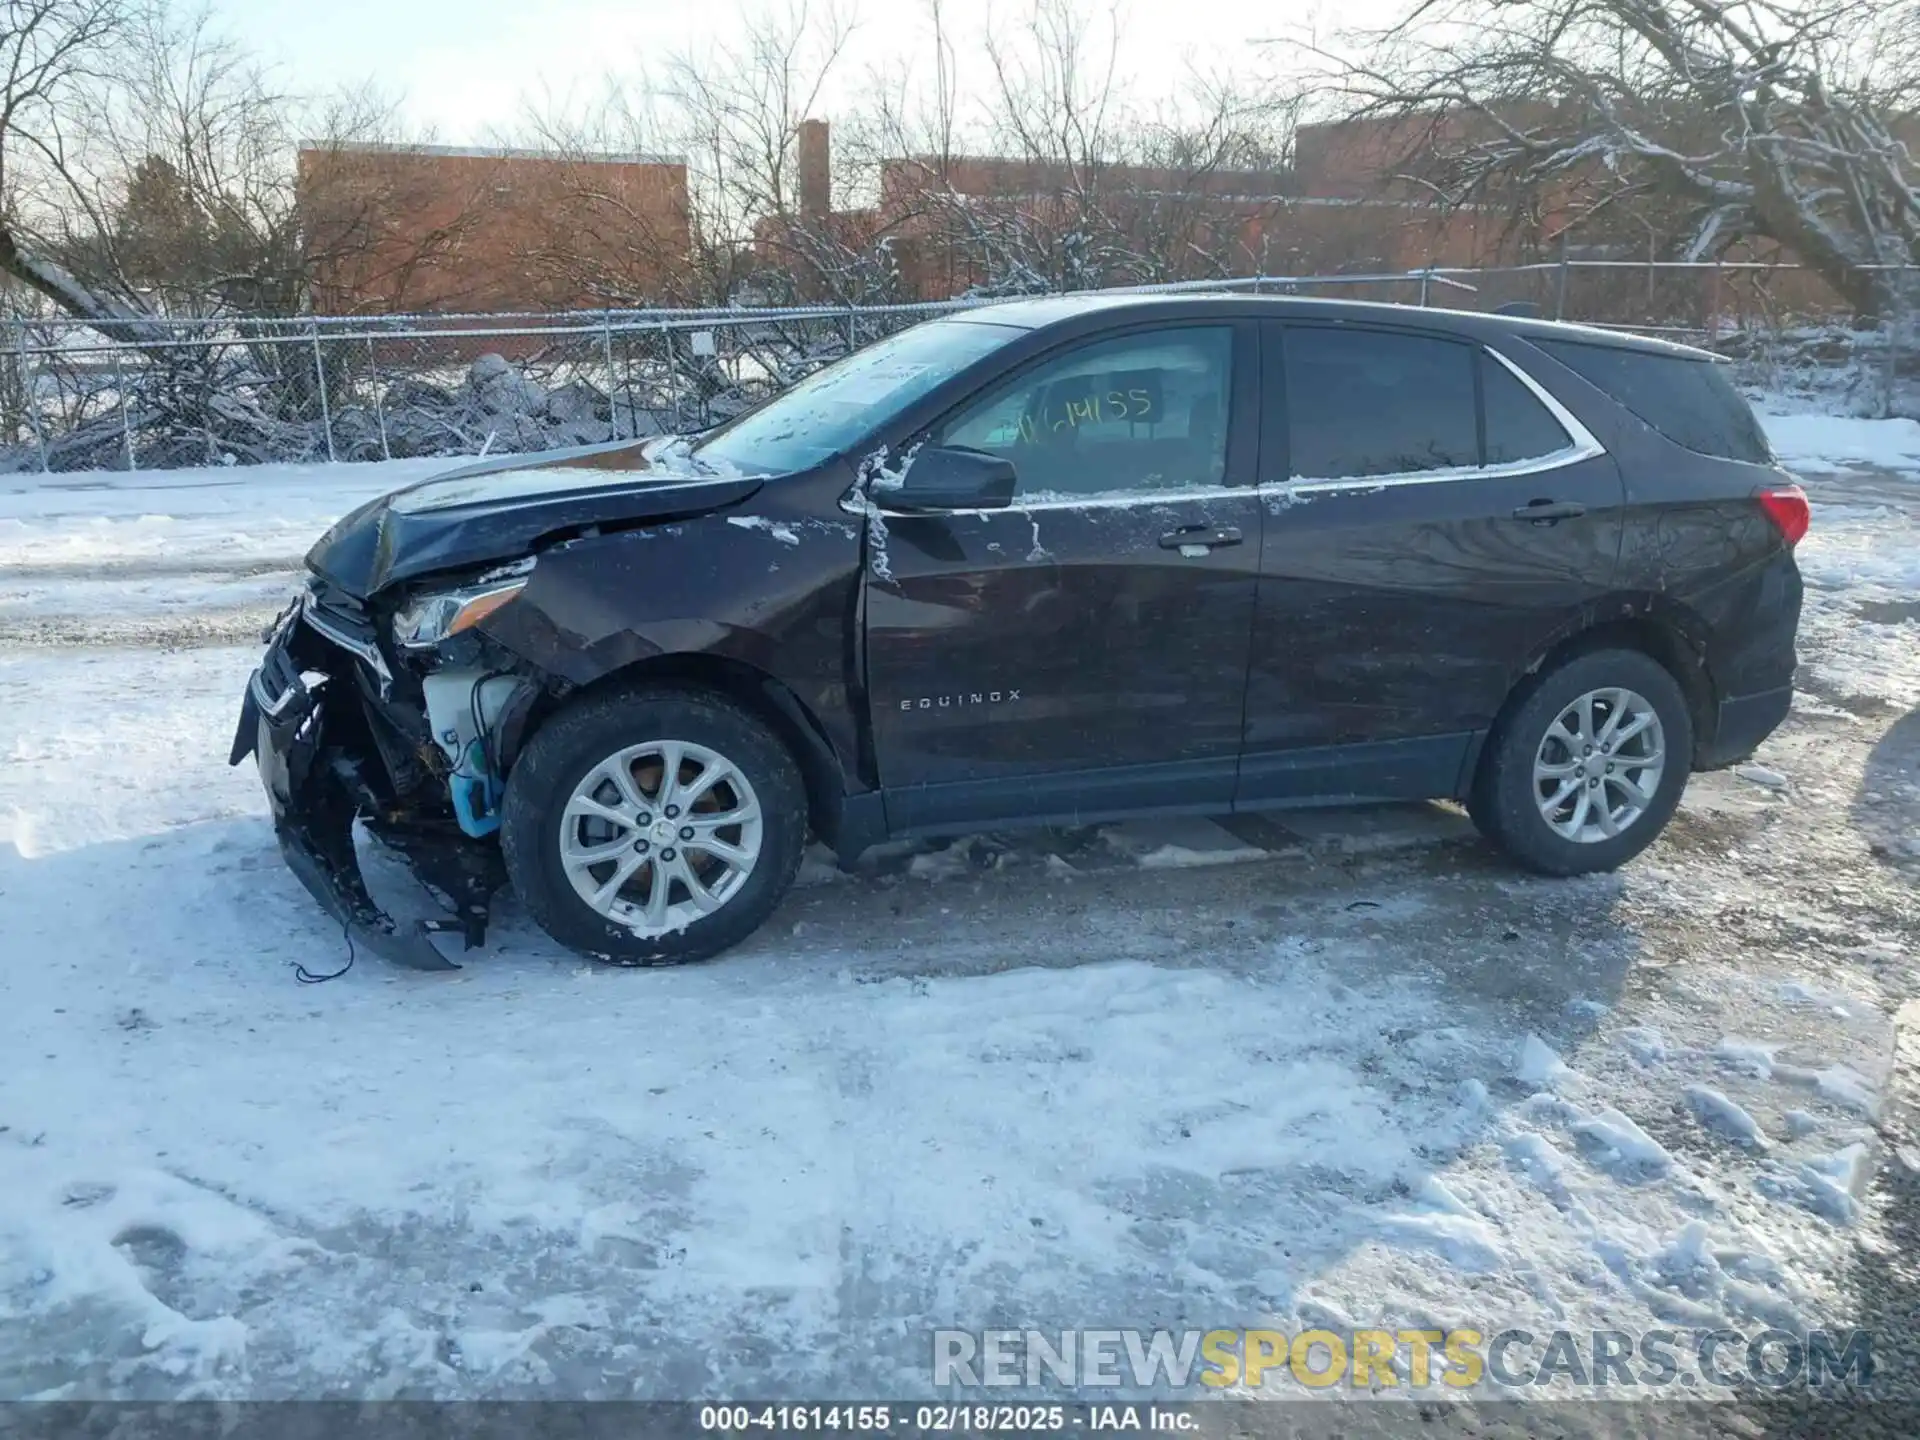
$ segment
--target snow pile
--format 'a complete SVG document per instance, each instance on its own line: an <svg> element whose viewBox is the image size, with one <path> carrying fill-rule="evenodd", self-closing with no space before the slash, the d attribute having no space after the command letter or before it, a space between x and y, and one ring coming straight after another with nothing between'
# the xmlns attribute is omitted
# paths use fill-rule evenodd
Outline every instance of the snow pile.
<svg viewBox="0 0 1920 1440"><path fill-rule="evenodd" d="M1643 1172L1662 1175L1673 1166L1673 1158L1665 1148L1655 1141L1635 1122L1615 1108L1607 1107L1599 1112L1576 1119L1569 1127L1572 1132L1599 1150L1595 1163L1605 1168L1627 1173Z"/></svg>
<svg viewBox="0 0 1920 1440"><path fill-rule="evenodd" d="M499 354L486 354L473 361L459 384L447 388L421 378L408 378L387 386L377 402L344 405L333 418L335 453L348 460L496 453L527 453L659 433L649 410L621 411L617 435L611 397L580 380L546 388Z"/></svg>
<svg viewBox="0 0 1920 1440"><path fill-rule="evenodd" d="M1840 415L1920 415L1920 338L1909 321L1884 329L1860 330L1839 326L1807 327L1777 331L1738 331L1719 337L1713 348L1732 359L1739 382L1768 409Z"/></svg>
<svg viewBox="0 0 1920 1440"><path fill-rule="evenodd" d="M1572 1073L1556 1052L1535 1034L1529 1034L1524 1041L1514 1073L1517 1079L1529 1085L1549 1087Z"/></svg>
<svg viewBox="0 0 1920 1440"><path fill-rule="evenodd" d="M1755 1150L1768 1149L1765 1135L1758 1122L1743 1108L1716 1089L1703 1085L1689 1085L1684 1091L1687 1102L1704 1126Z"/></svg>
<svg viewBox="0 0 1920 1440"><path fill-rule="evenodd" d="M1099 833L1103 842L1119 854L1146 868L1180 868L1236 863L1264 859L1267 852L1250 845L1215 822L1199 817L1169 817L1146 822L1123 822L1103 828Z"/></svg>
<svg viewBox="0 0 1920 1440"><path fill-rule="evenodd" d="M1920 421L1902 418L1862 419L1822 414L1762 414L1762 423L1776 456L1789 467L1820 473L1860 467L1873 467L1920 475Z"/></svg>

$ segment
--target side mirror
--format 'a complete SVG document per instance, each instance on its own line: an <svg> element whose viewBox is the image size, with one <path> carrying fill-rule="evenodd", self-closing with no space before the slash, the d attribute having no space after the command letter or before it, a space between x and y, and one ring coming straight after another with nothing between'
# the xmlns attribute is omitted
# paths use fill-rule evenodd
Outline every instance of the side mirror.
<svg viewBox="0 0 1920 1440"><path fill-rule="evenodd" d="M926 446L913 458L898 488L883 491L878 498L890 508L911 511L937 511L959 509L1004 508L1010 504L1016 487L1016 469L1009 459L969 448Z"/></svg>

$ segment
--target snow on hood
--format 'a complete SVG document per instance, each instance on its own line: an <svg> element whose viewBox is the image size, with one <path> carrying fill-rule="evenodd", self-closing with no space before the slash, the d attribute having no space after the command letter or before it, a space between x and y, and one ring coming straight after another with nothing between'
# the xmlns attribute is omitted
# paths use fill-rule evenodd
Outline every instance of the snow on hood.
<svg viewBox="0 0 1920 1440"><path fill-rule="evenodd" d="M409 514L511 498L534 498L541 495L569 493L638 480L685 481L740 478L737 467L708 463L695 456L686 437L655 437L645 440L624 440L596 446L512 456L463 467L407 487L389 498L392 511Z"/></svg>

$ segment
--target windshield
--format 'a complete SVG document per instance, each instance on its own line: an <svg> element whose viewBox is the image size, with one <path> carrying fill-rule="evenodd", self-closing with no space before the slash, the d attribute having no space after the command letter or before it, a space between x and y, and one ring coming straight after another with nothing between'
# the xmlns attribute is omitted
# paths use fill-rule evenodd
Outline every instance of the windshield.
<svg viewBox="0 0 1920 1440"><path fill-rule="evenodd" d="M763 407L738 419L696 449L702 461L760 473L782 473L808 468L839 454L944 380L1023 333L1018 328L971 321L945 320L925 323L878 342L812 374Z"/></svg>

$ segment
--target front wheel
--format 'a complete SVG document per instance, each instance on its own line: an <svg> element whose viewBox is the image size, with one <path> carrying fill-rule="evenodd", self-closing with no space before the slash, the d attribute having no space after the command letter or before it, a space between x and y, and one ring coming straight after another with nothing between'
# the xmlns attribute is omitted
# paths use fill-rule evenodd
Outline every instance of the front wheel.
<svg viewBox="0 0 1920 1440"><path fill-rule="evenodd" d="M807 832L802 776L784 745L757 717L721 696L700 690L627 690L590 698L554 717L537 732L508 778L500 837L506 866L517 893L544 931L564 945L617 964L673 964L705 959L751 935L784 897L798 868Z"/></svg>
<svg viewBox="0 0 1920 1440"><path fill-rule="evenodd" d="M1495 728L1481 762L1468 808L1480 829L1523 866L1546 874L1569 875L1615 869L1654 841L1677 807L1690 772L1693 741L1689 711L1679 683L1663 665L1638 651L1600 650L1578 655L1536 678Z"/></svg>

